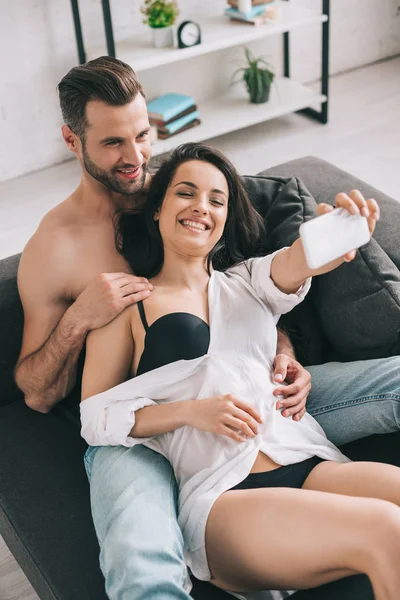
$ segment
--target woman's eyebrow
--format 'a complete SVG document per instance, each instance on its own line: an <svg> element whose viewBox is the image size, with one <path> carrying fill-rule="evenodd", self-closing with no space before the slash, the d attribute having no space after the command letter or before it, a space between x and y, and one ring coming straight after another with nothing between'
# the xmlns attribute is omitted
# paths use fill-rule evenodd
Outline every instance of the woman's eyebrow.
<svg viewBox="0 0 400 600"><path fill-rule="evenodd" d="M194 183L187 181L180 181L182 182L178 182L174 187L175 187L181 184L185 184L195 189L198 189L196 185Z"/></svg>
<svg viewBox="0 0 400 600"><path fill-rule="evenodd" d="M175 187L181 184L184 184L195 189L199 189L198 188L193 182L185 181L181 181L174 185L174 187ZM216 193L222 194L222 195L226 196L226 193L223 191L216 188L214 189L212 189L211 192Z"/></svg>

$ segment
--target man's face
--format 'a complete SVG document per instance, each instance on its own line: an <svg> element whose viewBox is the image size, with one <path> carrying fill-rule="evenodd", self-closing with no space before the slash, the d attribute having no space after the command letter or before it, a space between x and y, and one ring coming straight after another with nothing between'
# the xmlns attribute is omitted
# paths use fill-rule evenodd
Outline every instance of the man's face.
<svg viewBox="0 0 400 600"><path fill-rule="evenodd" d="M128 104L121 106L111 106L100 101L90 101L86 108L86 118L88 123L82 143L82 159L83 165L89 175L102 184L110 191L125 195L130 195L141 191L144 185L148 164L151 155L150 128L145 100L139 93L134 100Z"/></svg>

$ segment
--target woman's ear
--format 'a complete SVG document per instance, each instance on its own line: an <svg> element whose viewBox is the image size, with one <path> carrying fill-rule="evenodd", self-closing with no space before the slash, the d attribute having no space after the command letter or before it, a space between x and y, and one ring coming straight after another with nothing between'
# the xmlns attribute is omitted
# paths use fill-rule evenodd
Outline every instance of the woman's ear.
<svg viewBox="0 0 400 600"><path fill-rule="evenodd" d="M156 209L158 210L155 212L153 217L154 221L158 221L160 216L160 209Z"/></svg>

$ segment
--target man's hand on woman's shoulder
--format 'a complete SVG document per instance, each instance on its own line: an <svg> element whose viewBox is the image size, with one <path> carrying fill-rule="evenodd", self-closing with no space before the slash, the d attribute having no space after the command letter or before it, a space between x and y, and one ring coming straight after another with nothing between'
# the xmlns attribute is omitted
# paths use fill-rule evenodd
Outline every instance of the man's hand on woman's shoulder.
<svg viewBox="0 0 400 600"><path fill-rule="evenodd" d="M103 273L99 275L90 282L78 297L69 310L74 315L74 319L85 325L88 331L102 327L110 322L127 307L149 296L153 288L147 279L129 274L120 272L118 273Z"/></svg>
<svg viewBox="0 0 400 600"><path fill-rule="evenodd" d="M284 417L292 417L294 421L299 421L304 415L306 411L306 401L311 388L311 375L299 362L292 357L282 353L276 356L273 365L274 369L272 377L274 382L286 382L287 385L274 389L274 395L283 397L277 403L276 408L281 411Z"/></svg>

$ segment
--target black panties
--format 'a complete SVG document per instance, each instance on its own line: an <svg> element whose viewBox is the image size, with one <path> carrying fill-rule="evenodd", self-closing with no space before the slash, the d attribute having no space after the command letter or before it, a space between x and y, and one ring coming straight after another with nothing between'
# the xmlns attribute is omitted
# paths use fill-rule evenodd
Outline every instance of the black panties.
<svg viewBox="0 0 400 600"><path fill-rule="evenodd" d="M248 489L274 487L280 487L301 488L309 474L316 465L324 460L315 456L301 462L290 465L280 467L271 471L256 473L251 473L241 482L230 490Z"/></svg>

